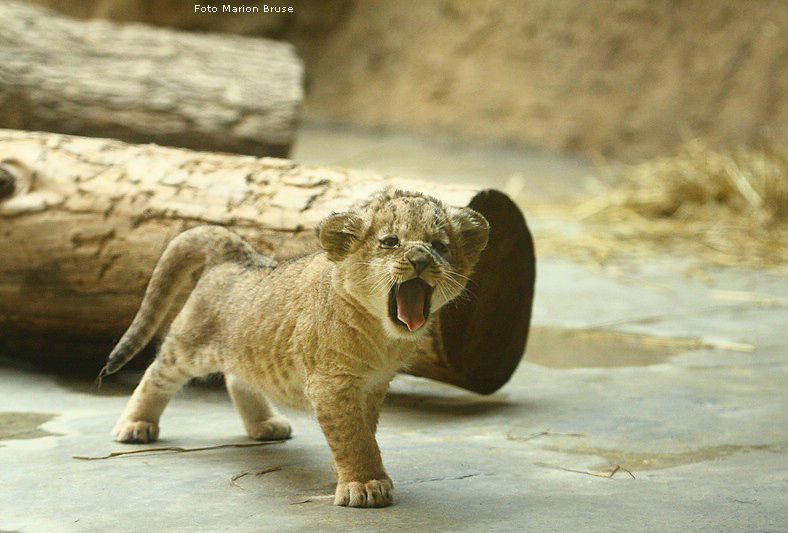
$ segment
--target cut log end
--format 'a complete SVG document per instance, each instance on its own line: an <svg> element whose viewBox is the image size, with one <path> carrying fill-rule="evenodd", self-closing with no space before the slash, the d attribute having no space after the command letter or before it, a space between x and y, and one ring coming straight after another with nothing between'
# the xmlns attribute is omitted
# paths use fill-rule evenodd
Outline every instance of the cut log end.
<svg viewBox="0 0 788 533"><path fill-rule="evenodd" d="M524 354L529 329L535 282L535 255L533 241L521 211L505 194L492 190L483 190L473 197L469 206L483 214L490 223L490 238L468 286L469 297L447 306L441 313L438 333L434 336L432 350L427 350L408 373L452 384L482 394L492 394L509 380Z"/></svg>

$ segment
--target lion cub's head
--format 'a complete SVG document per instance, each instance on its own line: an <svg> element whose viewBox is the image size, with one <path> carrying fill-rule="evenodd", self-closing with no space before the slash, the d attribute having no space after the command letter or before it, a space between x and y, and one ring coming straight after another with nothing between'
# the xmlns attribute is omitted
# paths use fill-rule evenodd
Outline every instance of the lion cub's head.
<svg viewBox="0 0 788 533"><path fill-rule="evenodd" d="M452 208L429 196L414 192L387 190L349 212L336 213L324 219L319 228L320 245L328 252L329 259L337 263L343 287L373 315L380 318L389 334L396 337L407 337L415 332L428 330L424 326L432 315L445 304L463 293L472 269L488 241L489 225L484 216L469 208Z"/></svg>

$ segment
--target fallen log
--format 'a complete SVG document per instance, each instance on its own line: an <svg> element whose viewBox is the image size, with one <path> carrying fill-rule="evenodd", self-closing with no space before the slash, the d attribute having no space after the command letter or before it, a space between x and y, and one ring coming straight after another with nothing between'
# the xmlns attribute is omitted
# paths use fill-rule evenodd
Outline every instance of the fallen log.
<svg viewBox="0 0 788 533"><path fill-rule="evenodd" d="M178 233L197 224L219 224L235 230L266 254L280 259L318 245L314 229L324 216L343 209L387 185L427 192L454 206L470 206L485 215L491 224L490 240L472 277L470 299L445 307L412 372L481 393L492 393L507 381L523 355L529 327L534 281L534 253L531 237L521 212L505 194L492 190L389 179L354 170L298 165L288 160L209 153L43 133L0 130L0 351L10 355L40 352L51 359L56 352L65 365L89 359L98 368L134 315L155 262L168 242Z"/></svg>
<svg viewBox="0 0 788 533"><path fill-rule="evenodd" d="M292 143L303 96L303 65L290 44L230 35L196 34L138 24L119 25L104 21L79 21L33 5L7 0L0 3L0 127L115 138L127 141L256 155L287 156Z"/></svg>

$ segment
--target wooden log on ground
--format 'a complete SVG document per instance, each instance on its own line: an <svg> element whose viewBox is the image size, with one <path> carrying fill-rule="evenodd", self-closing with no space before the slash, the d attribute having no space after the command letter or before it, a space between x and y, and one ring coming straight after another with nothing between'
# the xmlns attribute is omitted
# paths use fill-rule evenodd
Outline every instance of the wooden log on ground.
<svg viewBox="0 0 788 533"><path fill-rule="evenodd" d="M9 0L0 3L0 127L122 139L128 142L161 144L203 150L287 157L294 136L303 95L303 65L290 44L230 35L194 34L138 24L119 25L104 21L77 21L46 9Z"/></svg>
<svg viewBox="0 0 788 533"><path fill-rule="evenodd" d="M178 233L197 224L219 224L237 231L264 253L279 259L318 245L314 229L324 216L343 209L388 185L427 192L454 206L470 206L485 215L491 224L490 240L472 277L470 299L445 307L412 372L482 393L492 393L508 380L523 354L528 333L534 284L534 252L531 237L521 212L505 194L492 190L389 179L352 170L298 165L288 160L209 153L51 134L0 130L0 352L7 355L39 353L61 357L65 364L88 360L98 368L136 311L154 264L168 242Z"/></svg>

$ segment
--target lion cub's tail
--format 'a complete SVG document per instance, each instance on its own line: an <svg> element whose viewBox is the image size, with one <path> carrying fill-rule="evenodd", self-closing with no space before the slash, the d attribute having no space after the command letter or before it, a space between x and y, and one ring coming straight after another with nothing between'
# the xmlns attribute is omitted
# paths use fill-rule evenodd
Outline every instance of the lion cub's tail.
<svg viewBox="0 0 788 533"><path fill-rule="evenodd" d="M195 283L194 275L204 267L229 262L265 266L275 266L275 262L257 252L239 236L222 227L216 226L200 226L181 233L169 243L155 267L138 311L131 324L111 353L99 376L99 380L104 376L116 372L139 352L146 345L161 326L164 320L168 315L175 296Z"/></svg>

